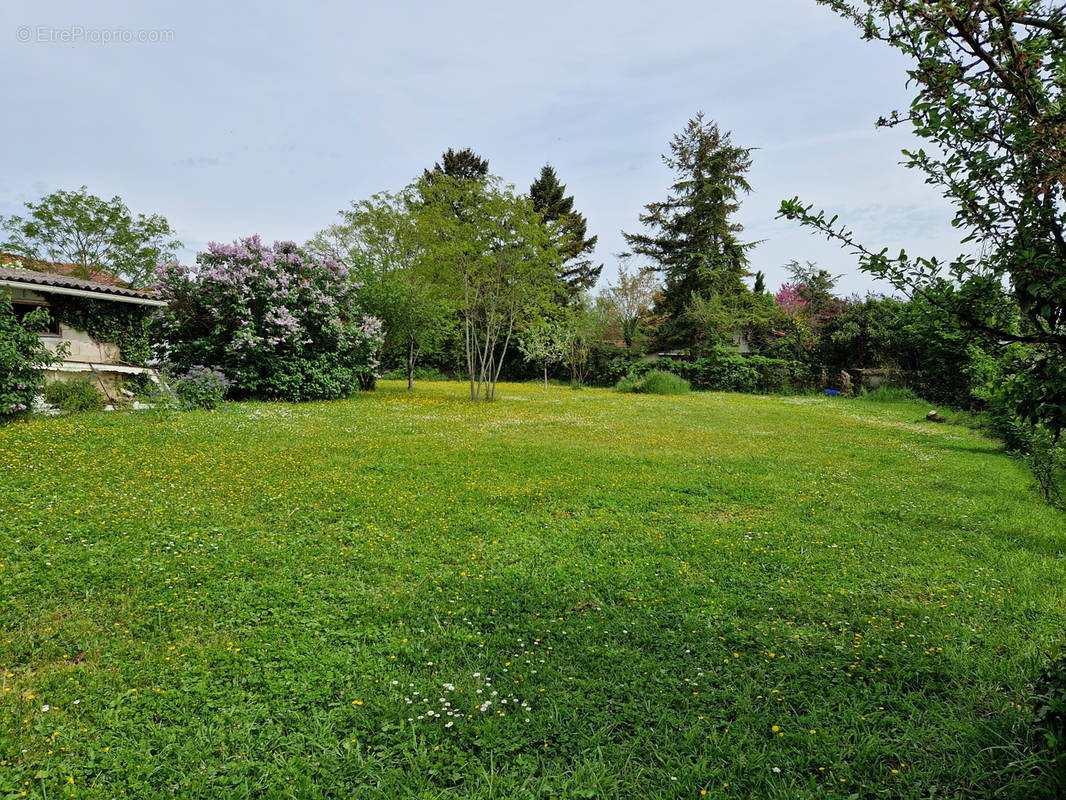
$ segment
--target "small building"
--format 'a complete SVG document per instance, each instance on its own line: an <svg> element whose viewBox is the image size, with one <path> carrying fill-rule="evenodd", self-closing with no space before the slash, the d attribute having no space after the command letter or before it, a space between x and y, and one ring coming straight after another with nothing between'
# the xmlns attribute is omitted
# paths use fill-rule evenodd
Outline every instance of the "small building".
<svg viewBox="0 0 1066 800"><path fill-rule="evenodd" d="M154 376L155 371L146 365L146 353L124 353L121 342L132 348L130 331L142 329L153 309L166 305L150 293L125 287L111 276L100 276L95 280L87 280L70 275L11 267L6 264L19 263L6 256L0 267L0 290L10 294L16 315L21 317L37 308L44 307L50 311L51 327L39 335L49 350L56 352L65 344L67 350L61 363L46 372L47 377L56 381L88 376L110 400L125 375L143 374ZM34 266L46 266L46 262L34 262ZM104 332L110 330L118 331L119 335ZM57 269L72 266L56 264Z"/></svg>

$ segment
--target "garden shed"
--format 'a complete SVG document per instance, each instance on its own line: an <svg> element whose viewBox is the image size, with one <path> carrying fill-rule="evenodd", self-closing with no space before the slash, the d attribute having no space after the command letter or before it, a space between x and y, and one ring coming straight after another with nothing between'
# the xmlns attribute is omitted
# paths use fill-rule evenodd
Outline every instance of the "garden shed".
<svg viewBox="0 0 1066 800"><path fill-rule="evenodd" d="M65 343L67 351L62 362L46 372L50 380L90 377L109 397L126 375L155 374L146 364L150 354L147 333L147 320L154 308L166 305L147 292L123 287L118 279L108 280L111 276L98 276L95 281L60 273L60 268L71 265L56 264L57 272L45 272L8 266L13 260L5 258L6 264L0 264L0 290L10 294L15 312L20 317L37 308L44 307L50 311L51 324L48 330L40 332L40 338L53 353Z"/></svg>

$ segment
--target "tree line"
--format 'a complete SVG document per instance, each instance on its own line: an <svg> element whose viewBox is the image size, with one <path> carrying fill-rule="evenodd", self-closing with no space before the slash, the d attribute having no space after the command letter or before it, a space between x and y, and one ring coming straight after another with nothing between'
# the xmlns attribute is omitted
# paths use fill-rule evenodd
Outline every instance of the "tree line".
<svg viewBox="0 0 1066 800"><path fill-rule="evenodd" d="M849 366L920 364L914 342L939 353L948 339L968 349L969 397L979 380L997 385L994 400L1008 416L1058 437L1066 421L1066 202L1062 53L1066 30L1063 8L1052 2L967 0L949 4L903 0L818 0L858 26L861 35L908 55L916 97L907 111L887 113L879 125L906 125L934 147L905 152L907 167L919 170L951 200L970 251L947 263L860 243L838 220L794 198L781 204L781 213L851 248L862 270L895 284L903 300L834 298L833 276L816 265L791 263L788 283L771 293L762 274L749 269L754 242L746 241L735 214L748 191L753 149L733 143L730 133L699 113L669 142L664 161L675 176L664 198L647 204L626 240L617 275L593 294L603 266L592 261L596 239L550 164L523 193L490 172L488 161L469 149L451 149L407 186L355 202L300 250L341 266L361 285L360 311L383 322L379 357L386 366L402 366L411 384L421 363L468 376L472 400L492 399L499 376L520 373L521 357L545 379L553 372L581 381L606 358L627 360L654 351L689 360L719 357L738 341L753 354L802 363L808 380L833 379L844 352L868 362ZM178 244L164 218L131 215L118 198L105 203L83 189L27 204L28 215L4 218L5 251L31 259L60 260L117 273L139 286L150 283L155 260L166 261ZM931 315L931 330L911 322L888 339L884 318L900 301ZM904 346L899 332L920 329Z"/></svg>

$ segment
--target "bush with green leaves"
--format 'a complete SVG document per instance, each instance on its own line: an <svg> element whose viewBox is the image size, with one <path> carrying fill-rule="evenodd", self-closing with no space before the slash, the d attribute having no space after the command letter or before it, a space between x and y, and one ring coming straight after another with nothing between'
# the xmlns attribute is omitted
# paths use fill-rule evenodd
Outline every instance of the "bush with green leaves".
<svg viewBox="0 0 1066 800"><path fill-rule="evenodd" d="M653 370L642 376L632 375L624 377L616 386L616 390L621 392L664 395L673 395L686 394L690 392L690 382L672 373L659 370Z"/></svg>
<svg viewBox="0 0 1066 800"><path fill-rule="evenodd" d="M32 406L33 398L40 389L42 378L42 369L57 362L59 358L44 345L35 331L48 327L48 310L40 309L32 311L20 320L16 317L11 300L7 293L0 291L0 422L26 414Z"/></svg>
<svg viewBox="0 0 1066 800"><path fill-rule="evenodd" d="M825 326L811 354L812 362L832 376L843 370L889 367L898 370L901 379L916 395L935 403L967 408L974 406L973 381L968 371L975 347L973 335L965 330L957 320L943 314L937 306L955 291L951 286L939 286L907 301L890 298L869 298L860 302L851 302Z"/></svg>
<svg viewBox="0 0 1066 800"><path fill-rule="evenodd" d="M172 382L174 391L182 407L188 409L202 409L211 410L217 408L222 402L231 383L221 371L197 364L183 374L176 376Z"/></svg>
<svg viewBox="0 0 1066 800"><path fill-rule="evenodd" d="M616 391L624 393L639 393L643 386L644 380L644 376L636 373L631 373L620 378L614 387Z"/></svg>
<svg viewBox="0 0 1066 800"><path fill-rule="evenodd" d="M338 398L372 386L382 340L381 325L377 319L364 315L359 304L360 284L352 279L347 268L326 258L309 254L292 242L276 242L269 248L256 235L227 245L212 243L197 258L198 268L193 270L176 263L162 266L157 291L168 304L158 319L165 359L180 371L203 365L219 370L232 384L232 392L239 397L275 398L296 401Z"/></svg>
<svg viewBox="0 0 1066 800"><path fill-rule="evenodd" d="M700 390L771 394L800 390L810 385L810 368L797 360L765 357L756 355L743 356L718 347L710 356L694 360L663 358L652 361L636 360L617 357L598 358L590 372L590 383L596 385L617 385L619 381L629 376L642 376L653 370L671 372L689 381L693 388Z"/></svg>
<svg viewBox="0 0 1066 800"><path fill-rule="evenodd" d="M69 413L76 413L102 410L104 406L104 398L100 390L86 380L58 380L47 384L44 388L44 398L49 405Z"/></svg>
<svg viewBox="0 0 1066 800"><path fill-rule="evenodd" d="M642 392L647 394L670 395L688 394L691 388L690 382L672 373L660 370L654 370L646 375L643 382Z"/></svg>

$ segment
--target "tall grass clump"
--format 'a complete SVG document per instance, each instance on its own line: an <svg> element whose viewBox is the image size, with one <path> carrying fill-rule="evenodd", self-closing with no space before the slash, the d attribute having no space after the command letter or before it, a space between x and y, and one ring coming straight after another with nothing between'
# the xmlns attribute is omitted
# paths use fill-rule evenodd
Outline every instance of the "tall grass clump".
<svg viewBox="0 0 1066 800"><path fill-rule="evenodd" d="M649 372L643 376L629 375L621 379L616 385L616 390L620 392L666 395L675 395L686 394L690 392L690 382L672 373L659 370Z"/></svg>

